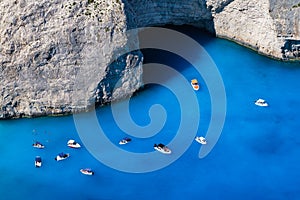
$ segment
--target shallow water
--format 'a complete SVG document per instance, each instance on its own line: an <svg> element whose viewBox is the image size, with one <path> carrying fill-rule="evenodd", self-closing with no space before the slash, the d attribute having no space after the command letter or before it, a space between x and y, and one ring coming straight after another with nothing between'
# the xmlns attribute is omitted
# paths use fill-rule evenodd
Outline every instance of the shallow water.
<svg viewBox="0 0 300 200"><path fill-rule="evenodd" d="M300 89L299 85L300 67L298 63L286 63L275 61L257 54L250 50L225 40L213 38L197 29L183 26L175 28L191 36L201 44L214 60L223 78L227 97L227 111L225 124L220 139L208 156L203 159L198 158L200 144L194 142L180 158L170 165L163 169L147 173L127 173L118 171L103 164L93 157L86 147L79 149L69 149L66 145L68 139L74 139L82 143L76 129L72 116L0 121L0 193L1 199L31 199L38 196L44 199L173 199L300 199L299 179L300 149L299 121ZM132 137L133 141L130 144L120 147L127 151L140 153L153 151L153 143L163 142L167 144L175 135L180 119L180 110L174 94L163 87L156 85L152 85L137 93L130 101L130 112L136 123L142 126L149 123L148 111L152 104L162 104L168 113L166 124L158 135L145 139ZM185 61L171 54L164 52L144 51L146 62L157 62L166 64L176 69L189 80L194 77L195 69ZM115 124L109 105L96 110L100 124L108 137L117 147L118 140L127 135ZM197 135L205 135L210 118L210 99L204 81L199 77L202 88L197 93L201 114L201 118ZM71 158L57 163L53 158L61 151L71 153ZM266 108L255 106L253 102L260 97L268 100L270 106ZM95 172L95 176L84 176L78 170L84 167L91 167ZM41 169L34 168L34 158L37 154L43 158L43 165ZM31 144L37 140L45 144L46 149L33 149ZM102 151L104 155L111 156L111 152ZM124 165L130 164L124 158ZM87 127L87 134L92 130ZM152 163L141 163L141 165L147 165ZM191 123L195 123L191 117ZM99 140L99 146L103 145ZM172 79L168 81L177 81Z"/></svg>

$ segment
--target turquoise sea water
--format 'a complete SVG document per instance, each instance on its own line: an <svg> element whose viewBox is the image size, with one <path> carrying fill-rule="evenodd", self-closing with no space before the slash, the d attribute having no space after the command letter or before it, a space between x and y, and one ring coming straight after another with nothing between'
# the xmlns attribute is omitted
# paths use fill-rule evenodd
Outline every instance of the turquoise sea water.
<svg viewBox="0 0 300 200"><path fill-rule="evenodd" d="M133 174L118 171L103 164L93 157L86 147L79 149L71 149L66 146L68 139L74 139L81 143L72 116L0 121L0 193L1 199L32 199L36 197L46 199L167 199L300 199L300 174L299 170L300 160L299 109L300 101L300 68L299 63L284 63L261 56L250 50L225 40L215 38L192 27L175 27L195 39L203 46L213 59L222 75L227 97L227 111L225 124L220 139L208 156L203 159L198 159L200 145L194 142L180 158L165 168L154 172ZM162 104L168 113L167 121L163 129L156 135L147 139L133 138L133 142L120 148L133 152L148 152L153 151L152 144L161 142L168 143L175 135L180 117L180 110L174 94L163 87L156 85L150 85L130 99L130 113L137 124L144 125L149 124L148 109L153 104ZM163 52L145 51L145 62L157 62L167 64L177 70L189 80L195 76L195 69L183 60L169 53ZM100 123L110 140L116 144L122 137L127 136L116 124L112 117L110 106L104 106L96 111ZM208 91L200 76L199 79L202 88L197 94L201 114L201 118L197 135L205 135L210 117L210 103ZM270 106L266 108L254 106L254 100L261 97L269 101ZM54 161L54 157L62 151L72 154L69 159L59 162ZM91 167L95 172L95 176L84 176L78 170L84 167ZM45 144L46 149L33 149L31 145L35 139ZM34 167L34 159L39 154L43 160L43 167L38 169ZM102 153L110 157L110 151ZM191 123L195 123L191 117ZM87 132L92 131L87 128Z"/></svg>

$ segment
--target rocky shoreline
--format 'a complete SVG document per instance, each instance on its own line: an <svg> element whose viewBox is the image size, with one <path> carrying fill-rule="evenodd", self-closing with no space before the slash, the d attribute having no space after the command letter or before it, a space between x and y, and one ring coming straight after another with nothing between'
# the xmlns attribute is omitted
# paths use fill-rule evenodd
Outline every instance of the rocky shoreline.
<svg viewBox="0 0 300 200"><path fill-rule="evenodd" d="M142 71L143 56L140 51L129 52L128 49L137 49L139 44L137 33L134 42L127 38L126 31L133 28L171 24L178 25L187 24L206 29L217 36L231 40L253 49L259 53L281 60L289 61L300 60L300 8L298 0L289 0L285 1L273 0L186 0L179 1L169 0L148 1L144 0L73 0L66 2L62 0L47 1L43 0L2 0L0 4L0 77L1 81L0 90L0 119L70 114L76 112L86 111L95 104L103 104L130 96L142 86Z"/></svg>

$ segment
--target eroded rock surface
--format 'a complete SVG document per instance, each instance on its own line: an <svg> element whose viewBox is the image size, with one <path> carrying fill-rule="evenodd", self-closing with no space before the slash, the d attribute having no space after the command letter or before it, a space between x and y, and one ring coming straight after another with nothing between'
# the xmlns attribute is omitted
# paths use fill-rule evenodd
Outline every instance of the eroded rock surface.
<svg viewBox="0 0 300 200"><path fill-rule="evenodd" d="M87 110L97 102L101 104L129 96L142 85L142 67L143 55L138 51L128 51L138 47L138 40L130 41L125 34L127 30L137 27L171 24L188 24L207 29L218 36L230 39L252 48L263 54L280 59L293 60L300 58L300 0L289 0L285 1L273 0L148 0L73 0L69 1L57 0L1 0L0 8L0 118L62 114Z"/></svg>

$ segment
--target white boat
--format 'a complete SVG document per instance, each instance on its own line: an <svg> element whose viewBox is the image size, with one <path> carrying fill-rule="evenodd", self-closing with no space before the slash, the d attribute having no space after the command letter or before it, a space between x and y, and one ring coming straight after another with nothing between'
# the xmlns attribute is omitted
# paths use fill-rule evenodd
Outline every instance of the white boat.
<svg viewBox="0 0 300 200"><path fill-rule="evenodd" d="M61 152L63 153L59 153L55 158L56 161L60 161L68 158L70 155L69 153L65 153Z"/></svg>
<svg viewBox="0 0 300 200"><path fill-rule="evenodd" d="M131 142L131 138L126 137L121 140L119 142L120 145L123 145L128 143Z"/></svg>
<svg viewBox="0 0 300 200"><path fill-rule="evenodd" d="M171 150L165 145L160 143L161 144L156 145L158 144L154 144L154 149L164 154L171 154Z"/></svg>
<svg viewBox="0 0 300 200"><path fill-rule="evenodd" d="M71 148L79 148L82 146L74 140L70 140L67 142L67 146Z"/></svg>
<svg viewBox="0 0 300 200"><path fill-rule="evenodd" d="M32 145L34 148L43 149L45 146L39 142L36 142L33 144Z"/></svg>
<svg viewBox="0 0 300 200"><path fill-rule="evenodd" d="M200 87L198 83L197 79L192 79L191 82L191 84L194 90L197 90L195 91L199 90Z"/></svg>
<svg viewBox="0 0 300 200"><path fill-rule="evenodd" d="M83 169L80 169L80 172L85 175L94 175L94 173L91 169L87 168Z"/></svg>
<svg viewBox="0 0 300 200"><path fill-rule="evenodd" d="M207 144L207 141L204 137L200 136L201 137L197 136L195 139L198 143L203 144Z"/></svg>
<svg viewBox="0 0 300 200"><path fill-rule="evenodd" d="M255 105L265 107L269 106L268 105L268 103L263 99L259 99L255 101Z"/></svg>
<svg viewBox="0 0 300 200"><path fill-rule="evenodd" d="M42 166L42 160L40 156L36 156L35 161L35 167L37 167L38 168Z"/></svg>

